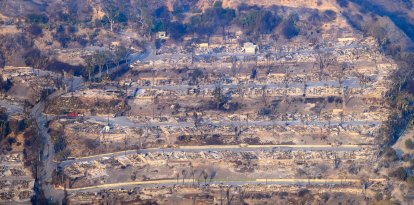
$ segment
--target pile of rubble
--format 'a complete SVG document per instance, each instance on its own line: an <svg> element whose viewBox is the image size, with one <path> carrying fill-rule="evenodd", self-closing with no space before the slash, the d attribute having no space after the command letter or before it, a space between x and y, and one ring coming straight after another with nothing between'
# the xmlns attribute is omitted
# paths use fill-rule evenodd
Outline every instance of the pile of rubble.
<svg viewBox="0 0 414 205"><path fill-rule="evenodd" d="M15 153L17 154L0 155L0 203L19 202L29 202L34 194L34 179L32 175L30 170L24 166L23 159L23 155L19 153Z"/></svg>

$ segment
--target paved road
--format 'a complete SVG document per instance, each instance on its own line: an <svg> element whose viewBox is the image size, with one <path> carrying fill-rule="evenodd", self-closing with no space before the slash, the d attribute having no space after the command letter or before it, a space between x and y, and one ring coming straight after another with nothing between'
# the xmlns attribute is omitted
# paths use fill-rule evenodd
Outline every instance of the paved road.
<svg viewBox="0 0 414 205"><path fill-rule="evenodd" d="M382 122L376 121L346 121L342 122L334 121L314 121L304 122L299 120L291 121L251 121L219 121L215 122L207 121L201 122L201 126L210 126L221 127L226 126L235 127L244 126L265 127L276 126L280 125L289 126L303 125L324 127L329 126L336 126L340 125L344 127L349 126L378 126L382 124ZM148 127L169 127L174 128L195 127L194 122L149 122L145 123L139 122L134 122L129 119L125 116L119 116L121 117L109 118L109 124L127 127L143 128ZM91 119L100 122L108 122L108 117L102 116L86 116L85 118Z"/></svg>
<svg viewBox="0 0 414 205"><path fill-rule="evenodd" d="M131 88L144 89L155 89L175 91L185 91L189 89L211 90L219 86L224 89L253 88L258 88L260 89L264 87L267 89L272 89L285 88L287 84L283 83L272 83L260 84L256 83L236 84L222 84L217 83L213 84L208 84L196 86L197 85L165 85L143 86L138 86ZM333 87L339 87L341 86L338 81L329 81L307 82L306 83L307 88L314 87L320 87L324 86ZM343 82L342 87L355 88L360 88L362 87L358 78L355 77L347 79ZM305 83L288 83L288 88L304 88Z"/></svg>
<svg viewBox="0 0 414 205"><path fill-rule="evenodd" d="M143 61L153 56L153 51L151 46L147 44L143 52L139 53L134 53L129 56L128 63L128 67L132 64L137 61ZM120 65L119 67L114 66L109 68L107 73L105 68L105 70L103 70L102 75L106 75L108 74L110 75L119 71L122 70L124 65ZM93 79L97 79L101 78L101 73L96 73L93 77Z"/></svg>
<svg viewBox="0 0 414 205"><path fill-rule="evenodd" d="M154 57L153 52L152 46L149 44L148 43L145 47L145 49L142 53L138 53L130 55L129 66L138 61L142 61L152 59Z"/></svg>
<svg viewBox="0 0 414 205"><path fill-rule="evenodd" d="M16 104L11 101L5 100L0 100L0 107L3 107L7 109L7 113L10 114L23 113L23 109L21 105Z"/></svg>
<svg viewBox="0 0 414 205"><path fill-rule="evenodd" d="M194 56L202 58L211 57L223 57L230 56L240 58L252 56L257 56L260 54L251 54L240 52L236 52L238 53L215 53L197 54ZM359 42L354 42L350 44L343 46L336 46L324 48L321 48L316 51L323 52L332 52L336 50L343 50L356 48L360 45ZM166 58L176 58L180 59L185 57L190 58L191 58L191 54L174 54L166 53L168 54L155 55L148 59L149 60L158 60ZM294 54L315 54L315 49L310 49L312 50L307 50L285 51L276 51L274 54L281 56L286 56Z"/></svg>
<svg viewBox="0 0 414 205"><path fill-rule="evenodd" d="M46 123L47 121L43 113L45 106L45 101L41 101L35 105L32 109L31 116L35 121L38 127L39 133L45 143L43 151L43 155L41 156L42 164L41 175L40 173L39 181L41 188L43 191L45 196L48 200L53 201L57 200L60 203L63 198L63 191L55 189L53 185L50 183L52 178L52 173L56 168L57 164L53 161L55 154L53 147L53 143L50 136L47 131ZM47 98L48 100L52 100L56 98L61 95L65 91L56 91Z"/></svg>
<svg viewBox="0 0 414 205"><path fill-rule="evenodd" d="M237 186L248 184L257 184L280 185L323 185L341 185L352 184L360 187L361 179L342 179L338 178L332 179L310 179L296 178L278 179L272 178L270 179L260 178L258 179L217 179L207 180L206 184L223 184ZM178 180L172 179L168 179L166 180L140 181L108 184L87 187L67 189L69 193L85 192L96 191L104 189L129 189L133 188L137 186L170 186L186 184L188 185L193 184L198 184L198 179L184 179L184 184L182 179ZM383 182L387 180L379 178L377 179L367 179L371 182ZM199 179L200 185L205 184L204 179Z"/></svg>
<svg viewBox="0 0 414 205"><path fill-rule="evenodd" d="M43 114L45 107L45 102L42 101L34 106L31 113L33 120L34 118L39 129L40 134L43 138L47 146L44 146L44 150L41 159L43 163L40 179L41 188L44 191L45 197L53 201L60 203L63 198L63 190L58 190L50 183L49 183L52 177L53 170L56 168L56 164L53 160L55 155L53 147L53 143L50 136L47 132L45 116ZM130 64L131 64L138 60L142 61L149 60L154 58L151 46L147 46L145 52L138 54L132 54L130 58ZM75 91L83 87L82 81L76 77L72 79L69 79L70 85L69 91ZM239 184L242 183L263 183L263 181L257 180L250 181L213 181L213 183ZM128 126L146 126L142 124L135 125L137 124L122 118L118 118L112 121L118 123ZM119 183L121 184L109 185L102 185L102 188L121 187L128 186L128 183ZM178 151L214 151L208 148L204 149L188 149L183 148ZM275 180L269 183L289 183L291 184L304 183L299 181L286 181L284 182ZM64 92L56 92L47 98L52 100ZM268 124L269 122L249 122L249 124L264 125ZM253 148L233 148L237 151L247 151ZM158 126L176 126L175 124L170 124L166 123L155 125ZM61 163L61 165L65 166L77 160L70 162L66 161ZM172 149L163 149L162 151L172 152L178 150ZM140 152L151 152L159 151L161 150L143 150ZM189 126L193 123L184 123L177 126ZM108 155L117 155L125 154L125 152L119 153L112 153ZM240 124L245 122L227 122L230 124ZM161 182L156 185L168 185L168 183ZM127 155L136 152L134 149L133 151L127 151ZM95 158L92 156L83 160L91 160ZM90 188L102 189L100 186ZM223 123L218 121L217 125ZM262 148L265 149L275 149L273 148ZM350 147L344 150L349 151ZM96 156L97 159L103 156ZM51 147L53 149L47 149L47 147ZM341 149L337 147L331 149ZM270 87L279 85L270 85ZM260 85L251 85L255 87ZM94 119L101 120L98 117ZM286 149L294 149L292 148L283 148ZM318 148L314 147L310 150ZM352 81L350 85L354 84ZM270 121L271 125L274 124ZM111 72L115 72L112 69ZM303 84L299 85L303 87ZM317 84L313 85L317 87ZM315 182L316 183L322 183L320 182ZM309 51L300 51L305 52Z"/></svg>
<svg viewBox="0 0 414 205"><path fill-rule="evenodd" d="M42 101L38 102L32 109L31 113L31 117L36 123L38 127L39 133L43 140L45 144L43 147L43 155L40 157L42 162L41 174L40 175L39 180L42 191L44 192L45 198L51 201L56 201L60 203L63 198L64 194L61 190L56 190L54 186L51 184L52 174L55 169L56 169L57 165L54 161L55 155L53 142L48 132L46 115L45 117L44 112L47 101L51 101L67 92L63 90L58 90L53 93L47 97L46 101ZM83 88L83 77L74 77L64 79L68 92L77 90Z"/></svg>
<svg viewBox="0 0 414 205"><path fill-rule="evenodd" d="M34 181L34 178L31 176L8 176L4 177L0 177L0 181L6 180L7 181L17 181L21 180Z"/></svg>
<svg viewBox="0 0 414 205"><path fill-rule="evenodd" d="M56 162L54 162L55 154L53 147L53 143L49 134L48 134L46 125L47 123L47 119L43 113L45 109L45 101L41 101L32 108L31 115L32 119L34 119L39 129L39 133L44 141L45 143L43 150L43 154L41 157L42 163L42 167L40 176L39 180L41 188L43 191L46 198L52 202L57 202L61 204L64 194L62 190L57 190L51 182L53 172L57 166ZM64 80L67 86L67 91L60 90L55 92L46 98L48 102L60 96L61 95L71 91L75 91L83 88L83 78L79 77L72 77ZM145 50L142 54L138 54L136 58L131 59L131 63L137 60L141 60L145 59L149 55L145 53L152 53L152 51ZM110 72L114 72L112 67Z"/></svg>
<svg viewBox="0 0 414 205"><path fill-rule="evenodd" d="M2 205L32 205L32 201L31 203L30 199L26 200L28 201L16 202L1 202Z"/></svg>
<svg viewBox="0 0 414 205"><path fill-rule="evenodd" d="M266 85L267 89L284 88L286 85L283 83L274 83L264 84L248 83L243 85L231 84L215 84L201 85L197 88L199 88L203 90L208 89L213 89L219 85L226 89L234 89L242 87L245 88L261 88ZM178 58L191 57L191 54L168 54L154 55L153 51L151 46L147 46L145 52L141 54L132 55L131 58L133 61L142 60L157 60L167 58ZM198 86L188 85L161 85L157 86L137 86L132 89L153 89L176 90L187 90L191 88L196 88ZM340 87L340 84L336 81L322 81L318 82L307 82L307 87L329 86L334 87ZM195 56L204 57L209 57L214 56L218 57L229 56L235 56L239 57L252 56L252 54L238 53L229 54L225 53L212 53L210 54L200 54ZM354 77L353 78L345 79L341 87L356 88L360 88L361 86L358 78ZM323 48L319 51L324 52L331 52L338 49L348 49L355 48L359 43L353 43L346 46L338 46L326 48ZM296 53L303 54L307 54L314 53L314 50L300 50L302 51L282 52L278 52L277 55L287 55ZM304 88L304 83L289 83L289 88Z"/></svg>
<svg viewBox="0 0 414 205"><path fill-rule="evenodd" d="M181 152L206 152L227 151L240 152L263 151L294 151L298 150L307 151L334 151L338 152L343 151L347 152L358 151L362 149L370 147L370 145L344 145L340 146L322 145L247 145L246 147L237 145L213 145L209 146L181 146L178 148L164 148L142 149L138 152L143 154L156 152L160 153ZM118 157L137 154L137 150L126 150L128 151L123 151L98 155L77 158L73 160L67 160L60 163L59 166L63 168L71 165L75 163L86 162L97 160L101 159L105 157Z"/></svg>

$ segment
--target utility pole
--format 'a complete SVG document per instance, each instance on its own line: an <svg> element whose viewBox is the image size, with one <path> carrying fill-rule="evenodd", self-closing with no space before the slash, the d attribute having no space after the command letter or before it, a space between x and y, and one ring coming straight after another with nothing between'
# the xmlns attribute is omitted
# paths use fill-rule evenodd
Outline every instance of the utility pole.
<svg viewBox="0 0 414 205"><path fill-rule="evenodd" d="M156 102L155 104L156 98L156 96L153 97L152 113L152 118L154 121L155 117L155 106Z"/></svg>
<svg viewBox="0 0 414 205"><path fill-rule="evenodd" d="M246 121L247 131L249 128L249 114L246 114Z"/></svg>
<svg viewBox="0 0 414 205"><path fill-rule="evenodd" d="M124 145L125 157L126 155L126 147L127 143L126 138L126 134L124 134Z"/></svg>
<svg viewBox="0 0 414 205"><path fill-rule="evenodd" d="M223 205L223 201L222 190L222 185L220 185L220 205Z"/></svg>

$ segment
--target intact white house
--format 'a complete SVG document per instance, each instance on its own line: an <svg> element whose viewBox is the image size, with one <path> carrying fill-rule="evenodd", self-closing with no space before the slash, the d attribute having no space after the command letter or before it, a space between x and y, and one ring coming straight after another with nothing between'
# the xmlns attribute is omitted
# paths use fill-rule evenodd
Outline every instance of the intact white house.
<svg viewBox="0 0 414 205"><path fill-rule="evenodd" d="M254 43L248 42L247 42L243 44L243 49L241 50L245 53L250 54L255 54L256 52L257 50L258 52L258 46L253 44Z"/></svg>

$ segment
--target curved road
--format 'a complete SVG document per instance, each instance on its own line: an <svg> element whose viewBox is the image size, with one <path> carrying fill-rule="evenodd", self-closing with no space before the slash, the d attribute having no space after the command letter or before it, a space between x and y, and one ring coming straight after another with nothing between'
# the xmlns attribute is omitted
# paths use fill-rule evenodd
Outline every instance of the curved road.
<svg viewBox="0 0 414 205"><path fill-rule="evenodd" d="M83 88L83 79L80 77L73 77L65 79L65 83L67 87L67 91L61 90L55 92L47 97L46 101L41 101L36 104L32 109L31 114L31 118L35 121L39 131L39 133L44 142L43 153L40 157L42 164L41 172L39 178L39 183L46 199L50 202L56 202L61 204L64 196L63 190L59 190L55 188L53 184L51 183L53 171L57 169L57 164L54 160L55 156L54 146L50 136L47 131L47 119L43 113L45 109L46 102L53 100L61 95L71 91L75 91ZM152 54L152 51L145 50L142 54L133 54L131 57L131 63L138 60L142 60L146 58ZM110 72L115 72L113 67ZM150 48L149 46L146 47Z"/></svg>

